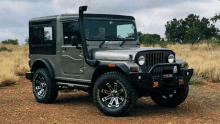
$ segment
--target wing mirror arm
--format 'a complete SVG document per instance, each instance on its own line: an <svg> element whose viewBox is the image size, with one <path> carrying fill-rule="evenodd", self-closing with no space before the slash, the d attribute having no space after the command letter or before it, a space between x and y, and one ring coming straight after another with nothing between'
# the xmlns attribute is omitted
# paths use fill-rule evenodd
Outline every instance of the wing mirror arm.
<svg viewBox="0 0 220 124"><path fill-rule="evenodd" d="M82 47L82 44L77 44L76 48L79 49L83 48Z"/></svg>

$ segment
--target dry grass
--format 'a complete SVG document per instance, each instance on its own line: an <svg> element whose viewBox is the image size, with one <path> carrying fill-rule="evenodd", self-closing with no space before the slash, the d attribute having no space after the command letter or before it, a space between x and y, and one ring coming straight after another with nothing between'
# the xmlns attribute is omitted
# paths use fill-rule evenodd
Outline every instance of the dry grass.
<svg viewBox="0 0 220 124"><path fill-rule="evenodd" d="M15 45L7 44L9 45L0 44L0 47L7 47L7 48L12 50L12 52L5 51L1 51L0 54L0 86L10 85L15 84L18 79L18 76L26 74L24 73L30 70L30 69L28 65L29 55L29 46L27 45Z"/></svg>
<svg viewBox="0 0 220 124"><path fill-rule="evenodd" d="M194 74L195 76L191 79L195 81L198 77L198 80L206 80L214 82L220 82L220 46L216 45L208 44L204 42L203 43L194 45L186 44L167 45L167 49L168 48L174 51L176 55L176 58L182 58L188 62L189 63L189 67L194 69ZM7 48L12 50L12 52L5 51L1 51L0 54L0 86L10 85L15 84L18 79L19 75L24 75L25 73L26 72L30 70L28 63L29 57L29 46L27 45L8 45L0 44L0 47L7 47ZM154 45L157 47L162 48L158 45Z"/></svg>

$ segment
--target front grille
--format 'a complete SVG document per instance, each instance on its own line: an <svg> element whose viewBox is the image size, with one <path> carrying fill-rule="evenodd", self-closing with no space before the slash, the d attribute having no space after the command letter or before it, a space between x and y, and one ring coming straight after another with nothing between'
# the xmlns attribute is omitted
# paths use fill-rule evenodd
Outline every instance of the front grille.
<svg viewBox="0 0 220 124"><path fill-rule="evenodd" d="M153 65L157 64L158 63L165 63L164 60L164 53L147 53L146 56L146 63L147 71L149 71ZM163 67L157 67L157 68L153 70L152 74L154 74L151 76L155 77L158 77L162 75Z"/></svg>
<svg viewBox="0 0 220 124"><path fill-rule="evenodd" d="M153 66L155 64L159 63L163 63L164 53L147 53L146 56L146 66Z"/></svg>

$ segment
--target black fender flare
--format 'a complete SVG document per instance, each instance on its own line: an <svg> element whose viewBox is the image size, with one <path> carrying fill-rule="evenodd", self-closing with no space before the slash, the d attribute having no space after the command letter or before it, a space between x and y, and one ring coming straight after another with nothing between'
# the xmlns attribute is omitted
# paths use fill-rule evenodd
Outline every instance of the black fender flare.
<svg viewBox="0 0 220 124"><path fill-rule="evenodd" d="M130 72L130 70L126 64L122 63L115 63L115 67L120 69L122 72L126 73ZM108 65L108 64L112 64L111 63L100 63L98 67L97 66L96 71L100 66L104 66L108 67ZM113 67L109 67L110 68L115 68Z"/></svg>
<svg viewBox="0 0 220 124"><path fill-rule="evenodd" d="M122 72L126 73L130 72L130 70L128 66L126 64L122 63L115 63L115 67L110 67L107 65L111 63L104 63L100 62L100 63L96 68L92 76L92 82L95 81L96 77L96 74L99 73L100 69L104 67L105 68L113 69L117 69L121 71Z"/></svg>
<svg viewBox="0 0 220 124"><path fill-rule="evenodd" d="M55 77L55 71L54 67L49 60L48 60L44 58L40 59L37 59L33 64L31 67L31 72L33 72L35 67L36 67L41 64L44 64L47 68L49 71L50 76L54 79Z"/></svg>

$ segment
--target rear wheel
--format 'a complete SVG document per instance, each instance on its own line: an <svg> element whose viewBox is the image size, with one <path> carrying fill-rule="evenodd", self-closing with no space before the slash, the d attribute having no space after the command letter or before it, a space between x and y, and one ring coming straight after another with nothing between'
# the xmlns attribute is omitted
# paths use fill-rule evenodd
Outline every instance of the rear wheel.
<svg viewBox="0 0 220 124"><path fill-rule="evenodd" d="M53 79L51 78L49 74L48 69L44 68L41 68L37 70L34 75L33 78L32 87L33 85L33 92L36 100L41 103L50 103L54 102L57 97L58 93L58 87L55 83Z"/></svg>
<svg viewBox="0 0 220 124"><path fill-rule="evenodd" d="M187 85L186 85L179 87L179 88L167 91L163 91L159 93L156 95L152 95L151 98L155 103L161 106L168 107L175 107L179 105L184 102L188 95L189 90L189 86Z"/></svg>
<svg viewBox="0 0 220 124"><path fill-rule="evenodd" d="M98 109L106 115L115 116L122 116L128 114L136 104L138 96L136 90L135 90L133 85L128 81L124 74L123 74L119 72L108 72L99 77L95 84L93 92L94 96L93 97L95 103Z"/></svg>

